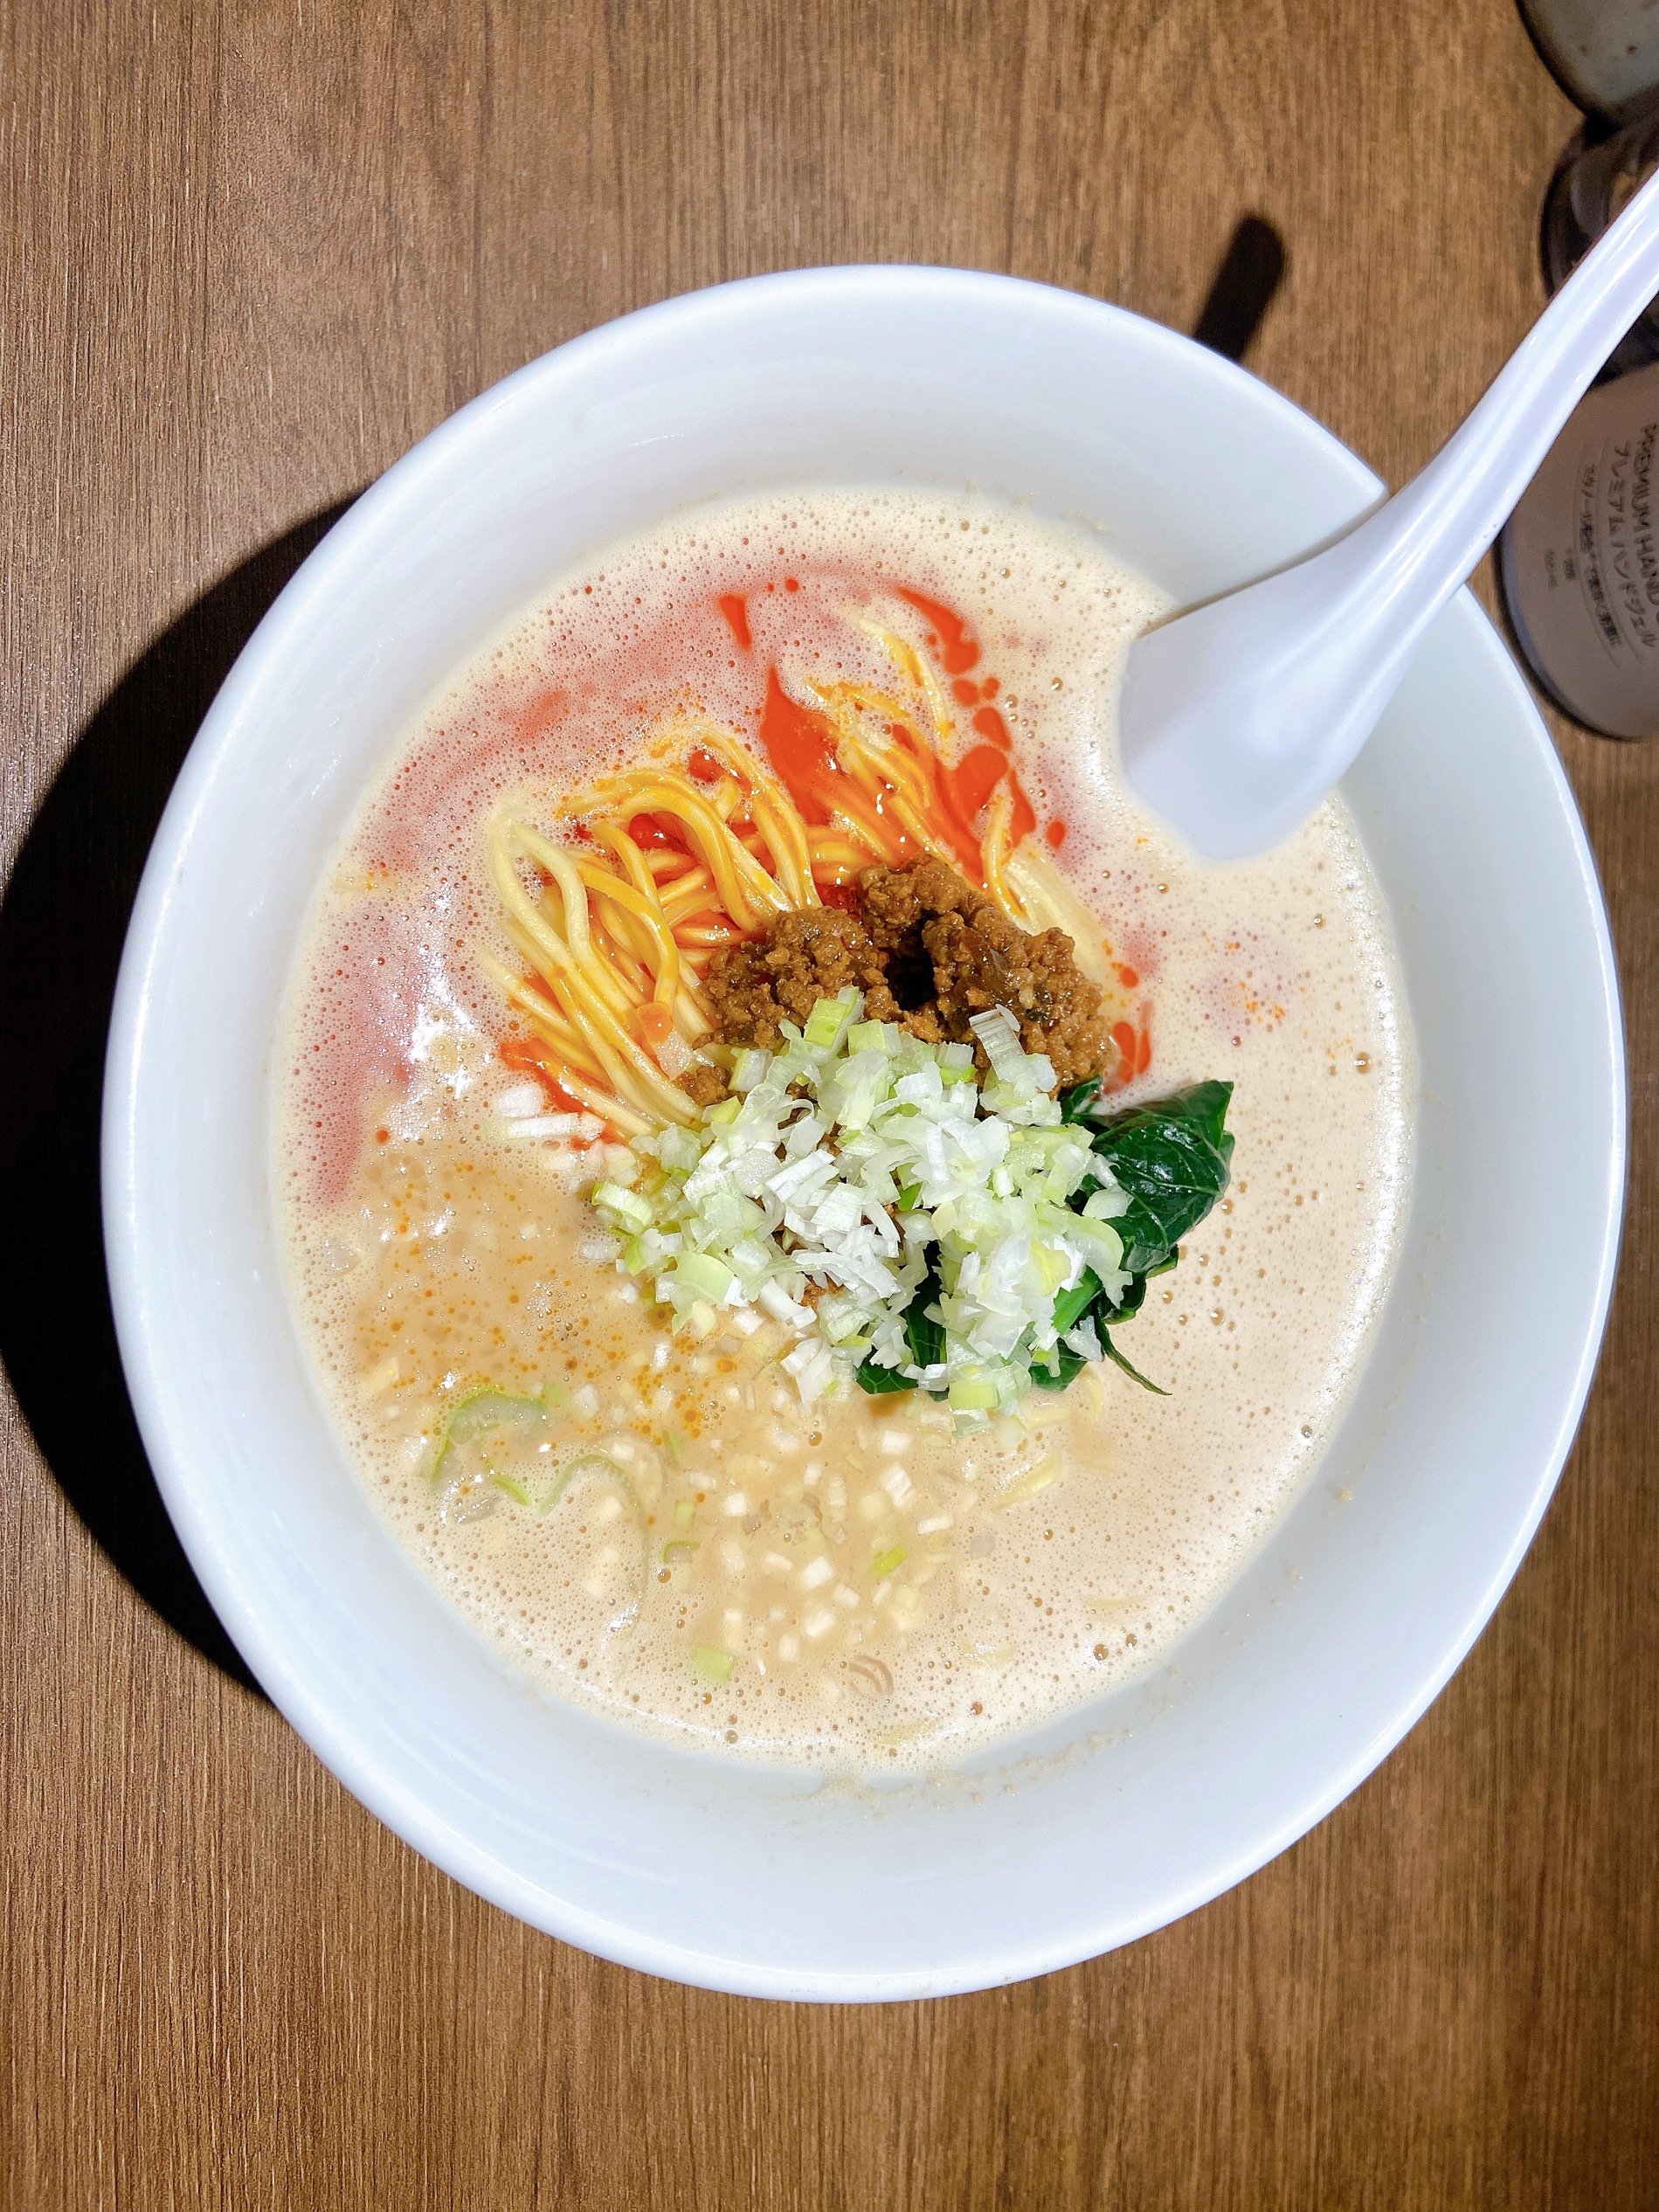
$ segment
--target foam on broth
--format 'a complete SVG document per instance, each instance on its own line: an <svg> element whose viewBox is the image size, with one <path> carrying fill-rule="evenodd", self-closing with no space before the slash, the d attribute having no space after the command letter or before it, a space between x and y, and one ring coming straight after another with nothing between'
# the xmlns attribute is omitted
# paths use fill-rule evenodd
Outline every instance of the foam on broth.
<svg viewBox="0 0 1659 2212"><path fill-rule="evenodd" d="M1192 860L1137 812L1116 780L1109 735L1123 648L1165 604L1089 534L971 496L814 492L724 505L650 533L563 578L475 659L409 731L337 850L297 962L280 1061L277 1183L299 1329L336 1426L388 1528L464 1614L536 1681L641 1725L743 1754L864 1767L923 1766L1087 1699L1167 1653L1241 1564L1320 1455L1365 1350L1393 1259L1409 1171L1409 1036L1385 910L1345 812L1333 800L1280 853L1220 868ZM1172 1393L1156 1399L1109 1367L968 1439L927 1399L854 1397L807 1409L776 1367L774 1332L672 1342L550 1150L501 1142L495 1101L522 1081L495 1057L504 1013L473 957L494 927L479 826L503 790L573 787L632 757L664 710L692 703L741 731L757 726L765 669L891 678L852 615L891 610L898 583L949 603L975 626L1038 817L1066 826L1059 859L1141 993L1153 1058L1121 1103L1213 1075L1233 1081L1234 1185L1121 1339L1137 1366ZM472 1517L440 1516L429 1472L446 1407L480 1379L518 1393L553 1386L549 1455L596 1454L545 1512L501 1490Z"/></svg>

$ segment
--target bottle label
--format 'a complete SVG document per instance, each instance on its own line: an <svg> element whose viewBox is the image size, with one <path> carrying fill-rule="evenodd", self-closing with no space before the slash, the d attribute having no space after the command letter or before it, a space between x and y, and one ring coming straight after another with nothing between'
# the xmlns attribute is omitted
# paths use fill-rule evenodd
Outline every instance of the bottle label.
<svg viewBox="0 0 1659 2212"><path fill-rule="evenodd" d="M1541 680L1576 718L1609 734L1633 736L1659 733L1659 543L1655 526L1655 463L1659 455L1659 365L1591 392L1573 415L1505 528L1501 551L1506 594L1520 640Z"/></svg>

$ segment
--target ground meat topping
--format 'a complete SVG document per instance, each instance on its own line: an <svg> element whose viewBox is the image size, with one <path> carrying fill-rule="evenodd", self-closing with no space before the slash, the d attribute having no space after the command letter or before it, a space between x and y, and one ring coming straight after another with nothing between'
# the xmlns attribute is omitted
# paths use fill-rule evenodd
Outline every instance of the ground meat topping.
<svg viewBox="0 0 1659 2212"><path fill-rule="evenodd" d="M944 915L969 913L991 902L953 868L938 861L926 860L897 869L877 867L867 870L860 879L860 901L863 916L879 948L888 956L902 950L927 919Z"/></svg>
<svg viewBox="0 0 1659 2212"><path fill-rule="evenodd" d="M678 1078L679 1085L697 1105L703 1107L717 1103L729 1095L729 1089L723 1071L710 1063L697 1061Z"/></svg>
<svg viewBox="0 0 1659 2212"><path fill-rule="evenodd" d="M866 1018L898 1023L926 1041L974 1041L981 1075L989 1068L969 1025L971 1016L1000 1006L1018 1021L1025 1050L1049 1056L1060 1089L1114 1068L1116 1058L1098 988L1077 969L1069 937L1057 929L1031 936L1011 923L992 900L942 862L928 860L899 868L872 868L860 880L858 916L829 908L791 911L777 917L765 935L717 954L705 980L718 1043L774 1049L782 1043L781 1020L804 1024L816 1002L854 983L866 994Z"/></svg>
<svg viewBox="0 0 1659 2212"><path fill-rule="evenodd" d="M868 931L858 918L836 908L791 909L777 916L764 936L722 950L711 964L703 986L714 1013L717 1040L733 1047L776 1050L785 1042L780 1024L785 1020L803 1027L819 999L832 998L850 983L865 993L867 1018L891 1021L901 1014L888 985L885 965Z"/></svg>

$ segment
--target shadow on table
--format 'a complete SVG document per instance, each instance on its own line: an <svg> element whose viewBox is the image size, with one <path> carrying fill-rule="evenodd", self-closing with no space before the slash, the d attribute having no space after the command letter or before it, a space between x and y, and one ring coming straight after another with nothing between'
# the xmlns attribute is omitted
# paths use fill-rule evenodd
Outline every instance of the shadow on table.
<svg viewBox="0 0 1659 2212"><path fill-rule="evenodd" d="M1235 362L1242 361L1284 276L1287 252L1275 228L1259 216L1248 216L1238 224L1221 261L1192 334L1197 342Z"/></svg>
<svg viewBox="0 0 1659 2212"><path fill-rule="evenodd" d="M0 1211L9 1250L0 1275L0 1352L24 1414L59 1483L95 1540L142 1598L202 1654L248 1689L258 1688L211 1607L174 1532L145 1456L122 1375L106 1278L100 1208L99 1127L106 1042L120 954L142 869L169 792L196 731L236 657L283 586L349 502L303 521L243 563L190 607L143 654L86 725L32 822L0 907Z"/></svg>

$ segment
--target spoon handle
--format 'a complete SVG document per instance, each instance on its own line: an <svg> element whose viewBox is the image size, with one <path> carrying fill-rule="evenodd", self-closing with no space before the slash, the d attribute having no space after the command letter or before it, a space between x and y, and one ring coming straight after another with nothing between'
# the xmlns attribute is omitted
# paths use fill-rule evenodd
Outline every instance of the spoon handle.
<svg viewBox="0 0 1659 2212"><path fill-rule="evenodd" d="M1120 759L1132 789L1201 851L1218 858L1264 851L1289 834L1340 778L1372 733L1427 627L1487 549L1618 339L1659 289L1659 175L1655 175L1575 271L1460 428L1418 476L1338 541L1304 560L1153 628L1130 649L1119 704Z"/></svg>
<svg viewBox="0 0 1659 2212"><path fill-rule="evenodd" d="M1416 478L1341 542L1342 566L1357 577L1386 559L1393 570L1392 619L1410 622L1413 639L1470 573L1489 547L1614 347L1659 289L1659 176L1657 172L1634 197L1563 286L1463 423Z"/></svg>

